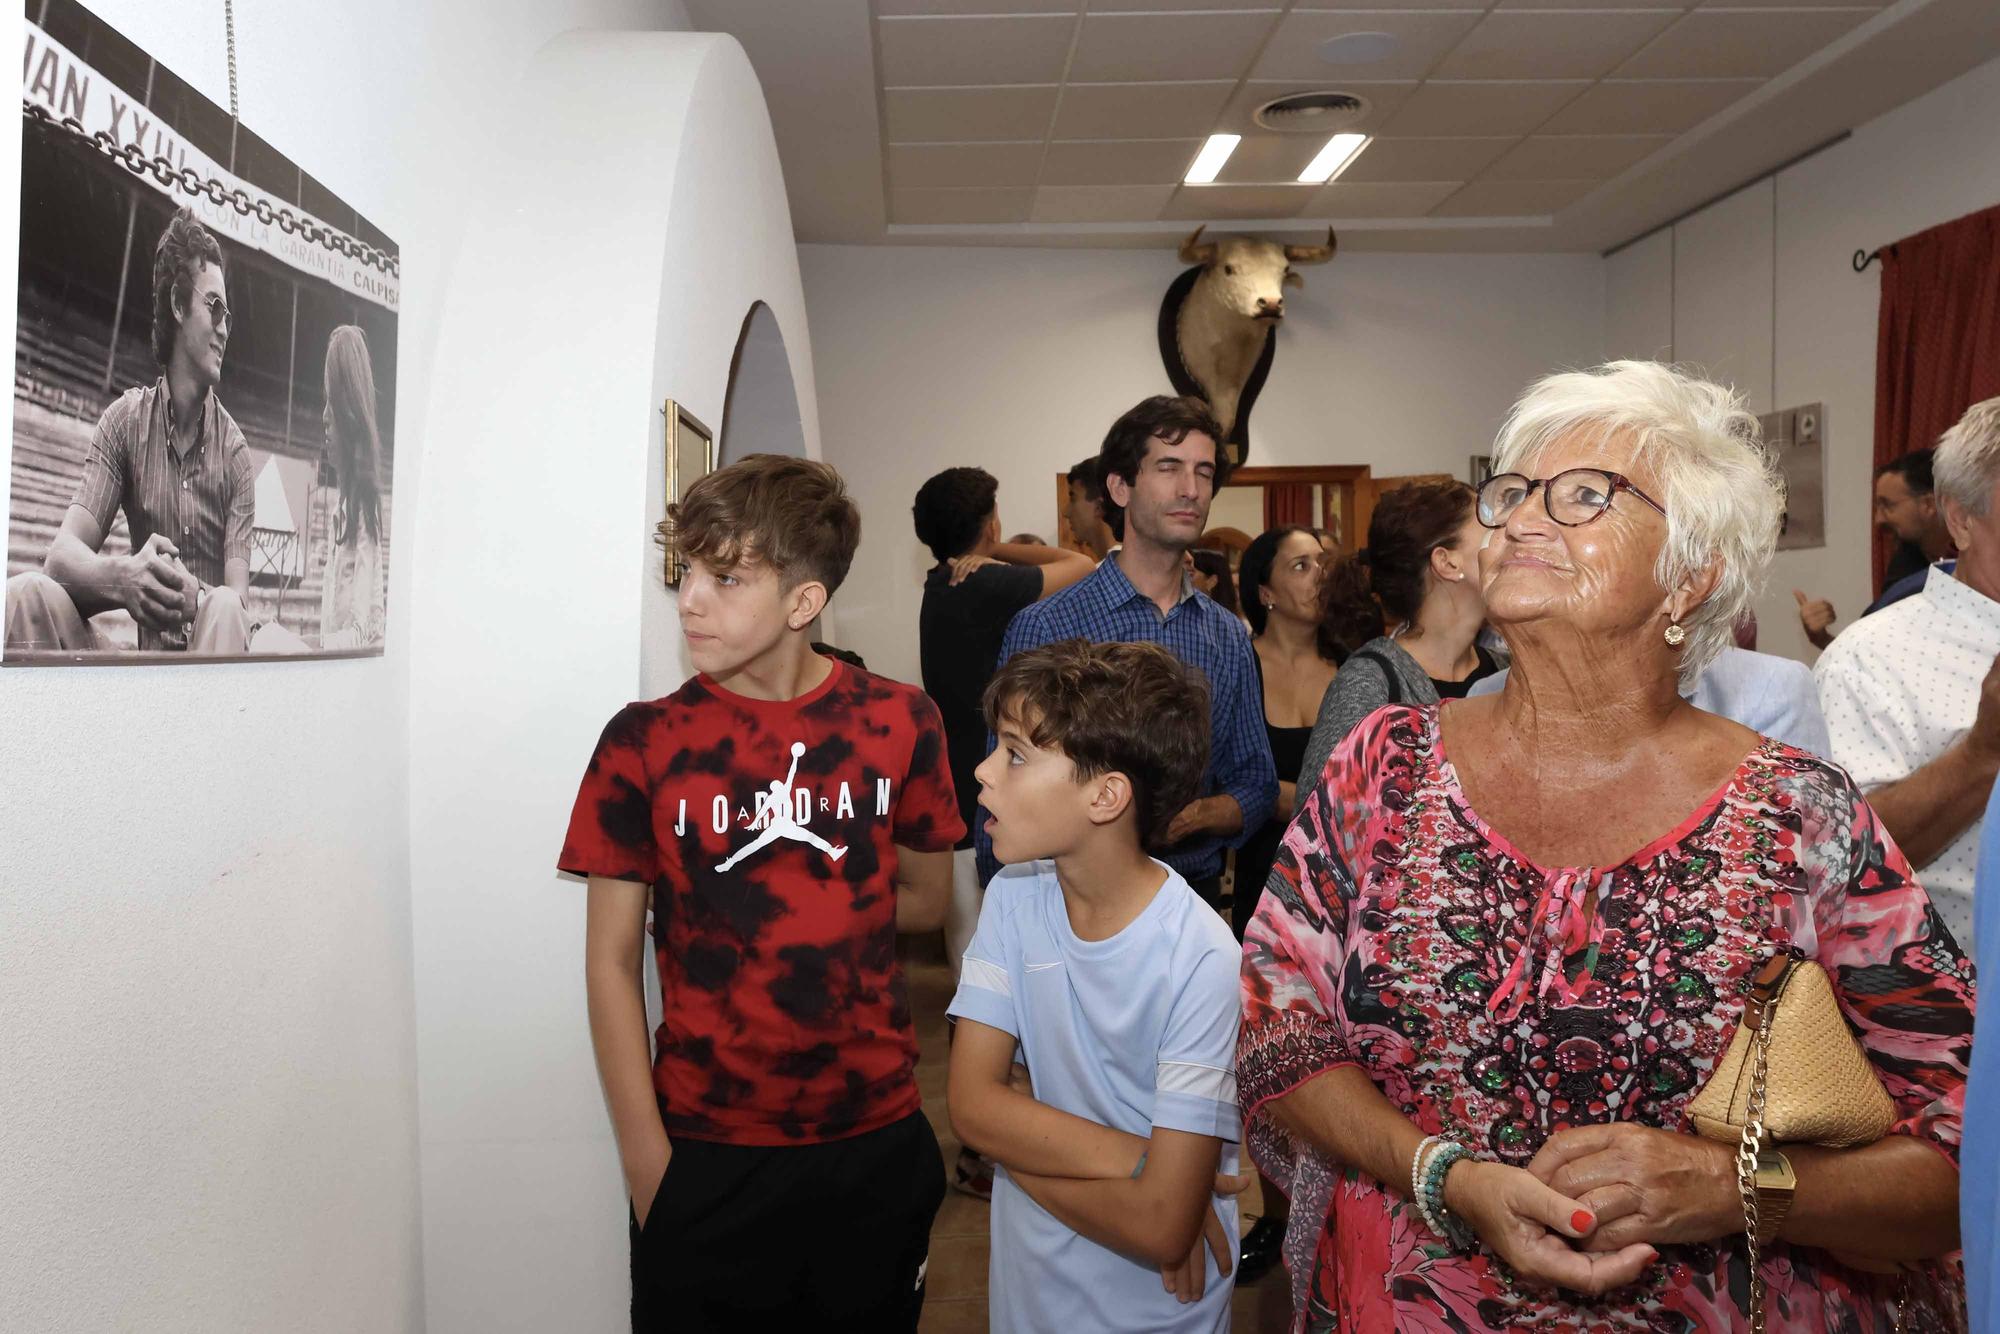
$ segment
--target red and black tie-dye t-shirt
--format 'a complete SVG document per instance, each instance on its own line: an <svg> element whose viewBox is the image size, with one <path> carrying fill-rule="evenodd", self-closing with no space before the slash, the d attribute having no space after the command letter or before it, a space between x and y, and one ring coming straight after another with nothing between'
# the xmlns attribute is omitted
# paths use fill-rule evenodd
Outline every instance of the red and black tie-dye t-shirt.
<svg viewBox="0 0 2000 1334"><path fill-rule="evenodd" d="M895 955L894 847L949 851L962 836L937 709L922 692L834 661L827 681L796 700L766 701L737 696L699 675L662 700L626 706L606 727L584 777L558 866L569 873L649 883L663 1008L654 1073L669 1135L753 1145L807 1143L863 1134L917 1110L916 1054L905 982Z"/></svg>

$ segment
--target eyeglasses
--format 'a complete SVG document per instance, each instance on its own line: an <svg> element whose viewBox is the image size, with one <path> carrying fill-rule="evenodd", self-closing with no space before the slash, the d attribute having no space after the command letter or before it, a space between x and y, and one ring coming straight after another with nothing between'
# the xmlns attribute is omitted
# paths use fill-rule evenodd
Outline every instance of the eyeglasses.
<svg viewBox="0 0 2000 1334"><path fill-rule="evenodd" d="M1519 473L1496 474L1481 485L1477 493L1477 516L1482 525L1495 530L1505 525L1516 510L1539 488L1543 491L1545 509L1552 520L1567 527L1590 524L1608 511L1618 490L1630 492L1665 516L1665 508L1619 473L1606 470L1580 468L1566 470L1548 479L1531 479Z"/></svg>
<svg viewBox="0 0 2000 1334"><path fill-rule="evenodd" d="M214 326L219 328L230 323L232 319L232 312L224 299L217 295L210 293L202 298L202 302L207 308Z"/></svg>

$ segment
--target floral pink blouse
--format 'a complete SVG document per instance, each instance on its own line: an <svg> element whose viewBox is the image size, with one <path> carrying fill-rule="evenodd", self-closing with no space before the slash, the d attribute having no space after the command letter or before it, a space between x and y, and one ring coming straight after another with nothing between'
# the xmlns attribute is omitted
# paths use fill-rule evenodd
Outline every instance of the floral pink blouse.
<svg viewBox="0 0 2000 1334"><path fill-rule="evenodd" d="M1970 969L1898 850L1842 770L1769 739L1684 823L1614 867L1545 869L1532 864L1470 809L1438 734L1438 708L1389 707L1366 718L1335 753L1287 832L1272 880L1246 938L1239 1080L1253 1157L1291 1195L1295 1329L1310 1331L1721 1331L1747 1328L1747 1257L1739 1239L1668 1247L1637 1283L1596 1300L1516 1283L1490 1250L1459 1256L1426 1228L1403 1192L1321 1159L1261 1113L1264 1104L1328 1069L1358 1064L1425 1133L1450 1133L1484 1156L1524 1166L1555 1129L1618 1120L1686 1132L1685 1108L1725 1050L1744 1006L1736 984L1774 950L1793 946L1828 969L1848 1018L1902 1115L1893 1131L1921 1138L1956 1163L1973 1021ZM1888 1333L1899 1280L1850 1270L1824 1252L1779 1244L1764 1251L1770 1329ZM1914 1275L1915 1329L1949 1317L1963 1296L1955 1260Z"/></svg>

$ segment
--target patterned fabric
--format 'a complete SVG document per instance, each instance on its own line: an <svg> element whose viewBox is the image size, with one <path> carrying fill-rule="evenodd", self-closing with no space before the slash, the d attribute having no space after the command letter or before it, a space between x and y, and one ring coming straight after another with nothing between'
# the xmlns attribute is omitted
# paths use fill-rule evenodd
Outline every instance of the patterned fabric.
<svg viewBox="0 0 2000 1334"><path fill-rule="evenodd" d="M1736 984L1774 949L1795 946L1830 970L1844 1011L1901 1113L1894 1132L1919 1137L1956 1162L1972 1021L1971 971L1900 854L1843 772L1799 750L1765 739L1718 792L1678 827L1614 867L1541 869L1471 810L1437 734L1438 708L1388 707L1366 719L1335 754L1293 824L1246 944L1239 1077L1253 1157L1292 1197L1296 1328L1312 1331L1442 1330L1721 1331L1746 1327L1747 1262L1739 1240L1667 1247L1638 1283L1593 1302L1514 1283L1491 1252L1448 1253L1397 1190L1332 1166L1289 1137L1260 1108L1316 1075L1355 1064L1425 1133L1448 1133L1498 1161L1524 1166L1559 1127L1624 1121L1686 1133L1685 1107L1718 1062L1743 1011ZM1895 1283L1847 1269L1821 1251L1767 1247L1764 1265L1772 1329L1888 1331ZM1956 1263L1930 1268L1939 1292L1956 1292Z"/></svg>
<svg viewBox="0 0 2000 1334"><path fill-rule="evenodd" d="M1010 623L1000 651L1000 664L1025 649L1072 638L1103 642L1156 642L1205 675L1211 690L1211 754L1198 796L1225 794L1235 798L1243 813L1242 831L1229 837L1203 836L1176 845L1161 855L1166 864L1192 883L1219 875L1225 848L1237 847L1272 815L1277 797L1277 777L1264 727L1262 696L1248 634L1239 620L1184 580L1181 599L1164 616L1156 603L1135 589L1113 556L1103 561L1091 576L1045 600L1026 607ZM981 879L988 882L997 870L983 810L973 825Z"/></svg>
<svg viewBox="0 0 2000 1334"><path fill-rule="evenodd" d="M1836 638L1814 667L1835 759L1865 792L1900 781L1935 760L1969 731L1977 715L1982 681L2000 650L2000 603L1938 567L1931 567L1922 591L1854 624ZM1972 900L1982 821L1974 820L1923 868L1923 881L1952 935L1967 949L1974 948Z"/></svg>
<svg viewBox="0 0 2000 1334"><path fill-rule="evenodd" d="M568 873L648 882L662 1001L653 1078L669 1136L754 1145L818 1142L867 1133L917 1110L916 1049L904 976L895 956L895 844L922 852L948 851L962 834L935 706L919 691L834 661L826 682L792 701L740 697L699 675L662 700L625 707L604 730L580 789L558 867Z"/></svg>
<svg viewBox="0 0 2000 1334"><path fill-rule="evenodd" d="M203 398L194 443L183 458L169 443L170 393L164 377L151 386L128 390L105 410L95 428L90 452L72 504L88 509L104 534L109 532L119 509L124 508L134 551L158 531L174 544L184 565L206 585L223 585L228 561L247 561L254 508L254 479L245 437L212 390Z"/></svg>

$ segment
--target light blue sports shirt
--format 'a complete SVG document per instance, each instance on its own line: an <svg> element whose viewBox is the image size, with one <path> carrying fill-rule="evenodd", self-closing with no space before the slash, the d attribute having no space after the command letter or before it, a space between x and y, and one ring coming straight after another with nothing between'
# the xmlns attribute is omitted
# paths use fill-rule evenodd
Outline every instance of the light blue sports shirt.
<svg viewBox="0 0 2000 1334"><path fill-rule="evenodd" d="M1138 917L1109 940L1085 941L1074 934L1053 862L1008 865L991 881L949 1013L1014 1035L1030 1072L1037 1101L1144 1138L1158 1127L1223 1139L1221 1171L1235 1171L1240 1128L1234 1067L1240 1011L1240 948L1225 922L1164 862L1165 883ZM1208 1255L1208 1287L1201 1301L1183 1306L1163 1288L1159 1271L1083 1237L1045 1211L1009 1180L1004 1168L996 1172L991 1215L990 1322L996 1334L1090 1331L1108 1334L1216 1334L1228 1330L1232 1280L1221 1278ZM1238 1225L1234 1199L1214 1202L1235 1248Z"/></svg>

